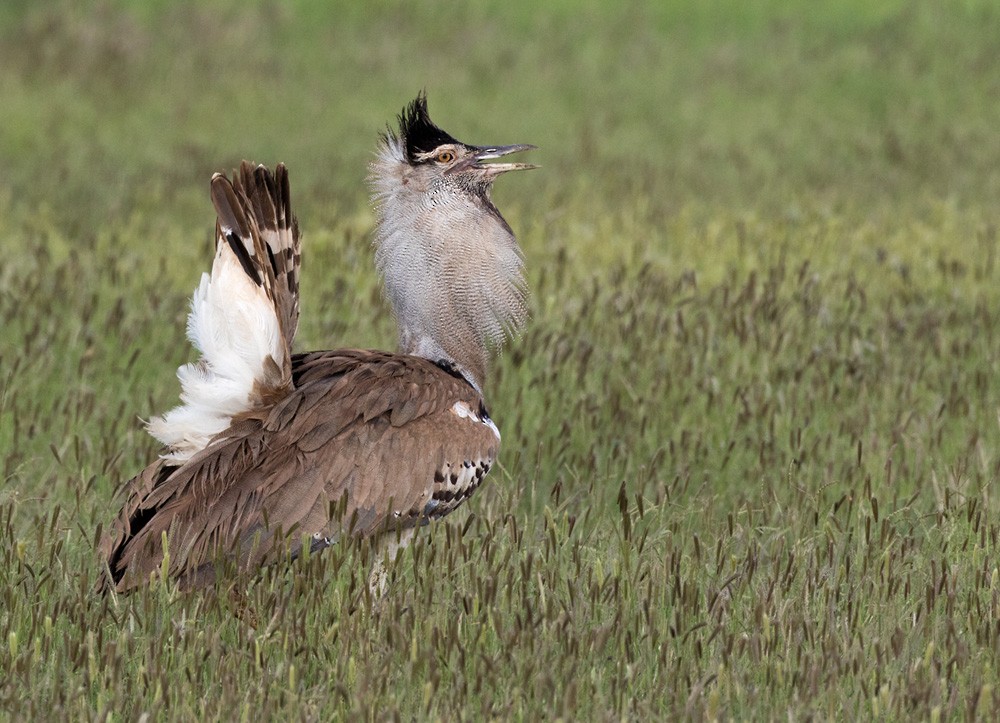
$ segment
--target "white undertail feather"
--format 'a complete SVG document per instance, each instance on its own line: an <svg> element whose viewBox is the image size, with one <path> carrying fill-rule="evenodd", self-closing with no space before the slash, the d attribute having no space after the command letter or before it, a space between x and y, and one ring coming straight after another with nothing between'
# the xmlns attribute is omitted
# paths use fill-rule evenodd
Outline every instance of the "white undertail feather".
<svg viewBox="0 0 1000 723"><path fill-rule="evenodd" d="M149 422L147 431L169 448L163 457L178 464L189 459L229 426L235 416L278 399L292 388L290 354L298 320L298 274L300 251L297 223L291 214L287 172L280 163L273 176L263 167L244 162L231 182L222 174L213 175L211 195L218 215L216 249L211 274L204 274L193 296L186 334L202 358L178 368L182 405Z"/></svg>
<svg viewBox="0 0 1000 723"><path fill-rule="evenodd" d="M184 365L178 369L182 405L149 422L148 431L171 450L163 458L182 463L205 447L211 439L229 426L233 416L250 409L254 385L264 378L268 367L276 364L285 355L283 334L274 308L263 287L257 285L247 276L235 254L225 241L219 241L211 275L205 273L193 296L187 327L189 339L202 356L198 362Z"/></svg>

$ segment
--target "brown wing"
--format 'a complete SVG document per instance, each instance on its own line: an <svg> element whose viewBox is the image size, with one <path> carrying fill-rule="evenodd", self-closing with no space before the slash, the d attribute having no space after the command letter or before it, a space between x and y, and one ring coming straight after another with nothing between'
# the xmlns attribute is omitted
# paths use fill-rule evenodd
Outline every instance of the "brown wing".
<svg viewBox="0 0 1000 723"><path fill-rule="evenodd" d="M142 583L163 564L162 535L169 538L169 574L194 585L212 580L213 561L221 553L245 570L266 563L288 548L295 552L305 535L325 544L342 535L374 536L399 527L411 527L448 513L474 492L495 459L500 440L477 392L463 380L420 357L350 350L295 357L295 390L267 412L239 420L190 461L174 469L153 465L132 481L130 495L107 549L113 585L122 591Z"/></svg>

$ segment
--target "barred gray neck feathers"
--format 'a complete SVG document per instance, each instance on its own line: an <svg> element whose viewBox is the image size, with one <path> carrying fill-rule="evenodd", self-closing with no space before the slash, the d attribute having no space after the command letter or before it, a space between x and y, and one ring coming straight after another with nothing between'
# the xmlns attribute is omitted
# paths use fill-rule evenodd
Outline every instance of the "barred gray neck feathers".
<svg viewBox="0 0 1000 723"><path fill-rule="evenodd" d="M407 163L401 139L390 133L385 136L370 170L377 217L375 262L398 323L401 351L430 359L452 361L480 391L492 353L499 350L506 338L517 333L527 319L526 295L521 252L510 228L489 198L489 184L477 189L464 188L442 178L431 179L418 173Z"/></svg>

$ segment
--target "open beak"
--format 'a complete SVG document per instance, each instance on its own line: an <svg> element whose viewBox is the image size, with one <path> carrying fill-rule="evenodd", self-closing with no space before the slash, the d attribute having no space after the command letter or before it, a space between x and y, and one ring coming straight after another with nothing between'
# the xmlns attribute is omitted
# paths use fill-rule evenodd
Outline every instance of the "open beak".
<svg viewBox="0 0 1000 723"><path fill-rule="evenodd" d="M534 164L524 163L484 163L487 161L523 151L532 150L537 147L529 144L519 144L515 145L486 147L476 147L475 152L467 161L452 169L453 171L466 168L475 168L491 177L495 177L509 171L534 169L540 167Z"/></svg>

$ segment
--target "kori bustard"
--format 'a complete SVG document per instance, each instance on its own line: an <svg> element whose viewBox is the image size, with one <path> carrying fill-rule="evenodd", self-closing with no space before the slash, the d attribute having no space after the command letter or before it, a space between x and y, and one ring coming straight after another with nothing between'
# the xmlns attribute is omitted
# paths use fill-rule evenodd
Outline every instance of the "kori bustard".
<svg viewBox="0 0 1000 723"><path fill-rule="evenodd" d="M376 208L375 261L399 329L398 353L353 349L291 353L299 315L299 231L290 203L288 175L282 164L273 173L245 162L231 181L219 173L211 179L211 197L217 213L215 259L194 293L187 334L202 358L179 369L182 405L148 423L149 432L166 446L164 453L126 485L124 506L104 540L106 586L127 592L163 572L188 588L214 583L220 563L246 570L327 546L349 536L370 538L391 554L419 525L448 514L473 494L495 461L501 437L488 412L481 392L491 355L526 321L522 255L510 227L490 199L492 183L502 173L535 167L529 164L486 162L533 146L474 146L458 141L431 122L423 93L400 114L398 130L382 134L370 174Z"/></svg>

